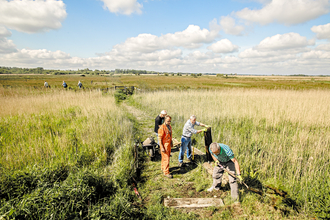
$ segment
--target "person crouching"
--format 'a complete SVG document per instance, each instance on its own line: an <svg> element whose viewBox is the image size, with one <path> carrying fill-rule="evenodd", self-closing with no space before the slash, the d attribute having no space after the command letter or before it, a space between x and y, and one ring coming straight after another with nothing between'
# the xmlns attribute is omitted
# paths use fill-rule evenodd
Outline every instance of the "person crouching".
<svg viewBox="0 0 330 220"><path fill-rule="evenodd" d="M238 201L239 197L237 178L241 181L243 181L242 176L241 178L240 166L232 151L229 146L226 145L221 143L211 143L209 149L212 157L216 164L214 168L212 178L213 178L213 182L212 187L206 190L210 192L214 190L219 190L221 185L222 176L223 176L224 171L223 167L229 169L232 173L236 173L236 178L235 178L230 175L229 176L229 180L231 191L231 196L233 201Z"/></svg>

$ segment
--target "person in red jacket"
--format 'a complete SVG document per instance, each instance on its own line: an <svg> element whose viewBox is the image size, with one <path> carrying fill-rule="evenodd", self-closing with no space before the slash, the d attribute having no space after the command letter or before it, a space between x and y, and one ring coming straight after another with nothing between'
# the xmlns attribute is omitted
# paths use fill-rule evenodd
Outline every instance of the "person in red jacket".
<svg viewBox="0 0 330 220"><path fill-rule="evenodd" d="M169 171L169 165L170 159L171 147L173 146L172 139L172 128L170 124L171 124L171 116L167 115L166 114L164 123L159 127L158 132L158 137L161 153L161 168L165 176L169 178L173 178Z"/></svg>

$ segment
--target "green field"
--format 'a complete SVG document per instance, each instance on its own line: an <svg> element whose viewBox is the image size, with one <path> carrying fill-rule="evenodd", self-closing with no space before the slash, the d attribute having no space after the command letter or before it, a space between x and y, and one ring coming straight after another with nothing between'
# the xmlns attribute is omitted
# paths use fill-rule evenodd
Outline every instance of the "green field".
<svg viewBox="0 0 330 220"><path fill-rule="evenodd" d="M330 77L274 76L205 76L111 75L6 75L0 74L0 219L186 219L293 219L330 218L330 111L328 103L330 99ZM213 141L230 145L241 165L243 178L248 185L266 192L262 196L240 187L240 207L226 203L231 192L227 185L217 196L225 201L226 207L214 207L198 210L175 210L163 207L162 200L166 197L213 197L205 191L213 180L202 167L203 158L199 158L195 166L176 172L172 180L165 179L161 174L159 161L150 161L143 151L139 150L141 173L137 172L133 146L137 138L144 139L152 134L153 120L163 108L172 116L173 136L179 140L185 121L193 114L197 115L197 120L212 126ZM137 86L137 92L121 104L115 97L114 86ZM204 141L202 135L195 135L194 146L204 151ZM283 196L267 193L266 185L287 193ZM173 151L170 166L175 170L178 152ZM135 195L131 183L137 184L142 200ZM63 89L61 85L64 79L71 89ZM77 85L80 79L85 89L78 90ZM44 81L48 82L52 88L43 88Z"/></svg>
<svg viewBox="0 0 330 220"><path fill-rule="evenodd" d="M305 90L308 89L330 89L330 77L323 77L317 76L313 77L309 76L237 76L233 75L217 77L218 76L203 76L195 77L183 75L181 76L173 75L175 76L153 75L149 74L143 75L129 75L125 74L105 75L50 75L40 74L22 75L0 74L0 86L7 87L25 87L42 88L44 81L47 81L52 88L62 88L62 81L67 82L68 86L73 89L77 89L78 81L81 81L86 89L101 88L111 88L115 86L135 86L144 90L154 90L175 89L179 90L192 89L210 89L233 88L241 87L248 88L275 89Z"/></svg>

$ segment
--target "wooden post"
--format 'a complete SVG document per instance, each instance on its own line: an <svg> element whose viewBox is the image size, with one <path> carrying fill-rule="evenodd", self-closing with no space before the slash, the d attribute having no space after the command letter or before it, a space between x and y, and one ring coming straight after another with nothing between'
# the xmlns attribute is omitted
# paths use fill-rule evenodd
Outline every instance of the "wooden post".
<svg viewBox="0 0 330 220"><path fill-rule="evenodd" d="M206 132L204 132L205 145L205 149L208 163L209 162L212 162L213 160L211 155L209 151L209 147L212 142L211 127L208 127Z"/></svg>

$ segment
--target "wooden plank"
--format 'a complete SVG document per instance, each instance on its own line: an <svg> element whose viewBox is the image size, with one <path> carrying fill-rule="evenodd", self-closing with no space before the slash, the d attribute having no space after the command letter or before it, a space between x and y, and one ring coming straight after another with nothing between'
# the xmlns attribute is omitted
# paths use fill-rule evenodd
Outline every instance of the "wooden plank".
<svg viewBox="0 0 330 220"><path fill-rule="evenodd" d="M201 208L213 206L224 206L222 199L218 198L165 198L164 200L164 204L166 207L179 208Z"/></svg>
<svg viewBox="0 0 330 220"><path fill-rule="evenodd" d="M213 168L212 164L207 163L209 162L205 162L204 161L203 166L211 176L213 173L214 166Z"/></svg>
<svg viewBox="0 0 330 220"><path fill-rule="evenodd" d="M194 154L199 155L205 155L205 153L204 153L198 149L194 147L193 146Z"/></svg>
<svg viewBox="0 0 330 220"><path fill-rule="evenodd" d="M174 138L172 138L173 147L177 147L177 146L181 145L181 142L180 142Z"/></svg>

